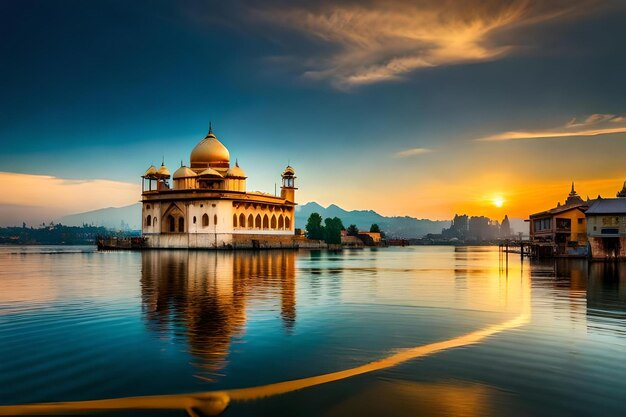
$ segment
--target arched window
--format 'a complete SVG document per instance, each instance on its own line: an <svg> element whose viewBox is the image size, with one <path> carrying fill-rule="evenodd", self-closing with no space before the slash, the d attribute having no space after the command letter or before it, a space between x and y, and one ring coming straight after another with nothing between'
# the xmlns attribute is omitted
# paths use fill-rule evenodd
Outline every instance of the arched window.
<svg viewBox="0 0 626 417"><path fill-rule="evenodd" d="M248 217L248 224L247 222L248 228L253 228L254 226L254 219L252 214L251 213Z"/></svg>
<svg viewBox="0 0 626 417"><path fill-rule="evenodd" d="M291 221L289 217L285 217L285 228L287 229L291 229Z"/></svg>
<svg viewBox="0 0 626 417"><path fill-rule="evenodd" d="M169 214L168 219L169 232L175 232L175 220L173 216Z"/></svg>
<svg viewBox="0 0 626 417"><path fill-rule="evenodd" d="M151 215L148 215L146 219L146 226L151 226L152 224L152 219Z"/></svg>
<svg viewBox="0 0 626 417"><path fill-rule="evenodd" d="M207 214L205 212L202 217L202 227L208 227L209 223L209 218Z"/></svg>
<svg viewBox="0 0 626 417"><path fill-rule="evenodd" d="M271 224L270 222L271 228L272 229L276 229L277 227L277 222L276 217L274 214L271 219Z"/></svg>
<svg viewBox="0 0 626 417"><path fill-rule="evenodd" d="M214 225L217 225L218 219L217 215L215 213L214 218Z"/></svg>
<svg viewBox="0 0 626 417"><path fill-rule="evenodd" d="M239 217L239 227L241 228L245 228L246 226L246 221L245 216L242 212Z"/></svg>
<svg viewBox="0 0 626 417"><path fill-rule="evenodd" d="M258 229L262 228L261 227L261 221L262 223L261 217L258 213L255 219L255 227Z"/></svg>
<svg viewBox="0 0 626 417"><path fill-rule="evenodd" d="M154 217L153 224L155 227L157 224L157 217Z"/></svg>
<svg viewBox="0 0 626 417"><path fill-rule="evenodd" d="M184 218L182 217L178 219L178 228L180 233L184 232Z"/></svg>
<svg viewBox="0 0 626 417"><path fill-rule="evenodd" d="M193 224L196 224L196 216L194 216L193 219Z"/></svg>
<svg viewBox="0 0 626 417"><path fill-rule="evenodd" d="M235 227L236 229L237 225L237 219L238 219L236 214L233 214L233 227Z"/></svg>
<svg viewBox="0 0 626 417"><path fill-rule="evenodd" d="M267 215L268 214L265 214L263 220L263 229L268 229L269 227L269 219Z"/></svg>
<svg viewBox="0 0 626 417"><path fill-rule="evenodd" d="M283 229L284 227L284 219L282 214L281 214L278 219L278 227L279 229Z"/></svg>

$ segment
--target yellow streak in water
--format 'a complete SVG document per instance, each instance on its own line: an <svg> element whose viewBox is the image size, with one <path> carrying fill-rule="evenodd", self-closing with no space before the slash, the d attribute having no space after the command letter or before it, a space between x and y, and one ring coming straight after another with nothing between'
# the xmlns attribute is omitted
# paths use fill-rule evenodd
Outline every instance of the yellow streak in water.
<svg viewBox="0 0 626 417"><path fill-rule="evenodd" d="M109 410L150 409L169 409L186 410L191 416L204 415L218 415L225 410L231 400L240 401L257 399L282 394L348 378L359 375L392 367L409 360L422 357L446 350L478 343L490 336L519 327L529 322L530 316L530 299L526 296L520 314L513 319L450 339L404 350L380 360L368 363L354 368L322 375L249 388L173 395L164 395L83 401L0 406L0 416L15 415L42 415L90 412Z"/></svg>

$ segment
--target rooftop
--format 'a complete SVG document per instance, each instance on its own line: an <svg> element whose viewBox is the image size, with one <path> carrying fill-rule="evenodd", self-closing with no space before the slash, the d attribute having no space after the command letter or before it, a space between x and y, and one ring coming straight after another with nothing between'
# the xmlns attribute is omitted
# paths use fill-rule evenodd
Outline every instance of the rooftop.
<svg viewBox="0 0 626 417"><path fill-rule="evenodd" d="M626 198L602 198L594 201L586 212L588 214L626 214Z"/></svg>
<svg viewBox="0 0 626 417"><path fill-rule="evenodd" d="M574 188L574 183L572 183L571 190L564 204L558 203L556 207L550 209L545 211L532 214L529 216L530 218L541 217L549 215L553 215L565 212L574 209L578 209L584 211L588 208L592 201L588 200L586 201L581 198L577 193Z"/></svg>

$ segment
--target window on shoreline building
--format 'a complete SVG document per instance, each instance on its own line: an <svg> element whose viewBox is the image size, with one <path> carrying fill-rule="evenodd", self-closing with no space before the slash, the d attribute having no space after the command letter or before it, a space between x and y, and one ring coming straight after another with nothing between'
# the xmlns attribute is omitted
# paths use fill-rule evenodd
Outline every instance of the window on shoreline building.
<svg viewBox="0 0 626 417"><path fill-rule="evenodd" d="M146 219L146 226L151 226L152 224L152 219L151 215L148 215Z"/></svg>
<svg viewBox="0 0 626 417"><path fill-rule="evenodd" d="M209 218L207 214L205 212L202 217L202 227L208 227L209 223Z"/></svg>
<svg viewBox="0 0 626 417"><path fill-rule="evenodd" d="M551 228L551 219L537 219L539 220L534 220L534 229L535 231L539 231L550 230Z"/></svg>

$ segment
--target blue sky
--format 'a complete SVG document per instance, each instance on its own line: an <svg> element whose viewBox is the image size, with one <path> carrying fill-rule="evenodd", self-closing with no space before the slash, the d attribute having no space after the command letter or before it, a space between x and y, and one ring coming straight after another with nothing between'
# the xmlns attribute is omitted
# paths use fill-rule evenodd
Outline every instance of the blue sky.
<svg viewBox="0 0 626 417"><path fill-rule="evenodd" d="M234 2L188 1L184 2L62 1L4 1L0 2L0 135L4 147L0 159L1 172L46 175L68 180L104 180L138 184L139 175L152 163L177 167L206 132L211 120L216 134L249 175L248 188L271 191L288 161L298 172L301 202L335 203L346 208L372 208L382 213L446 219L458 211L498 216L508 212L523 217L531 208L527 200L556 200L567 195L570 180L578 181L581 194L612 193L626 177L623 162L626 106L625 8L615 1L501 1L439 2L424 0L413 2ZM488 203L497 194L510 203L499 209ZM6 198L0 204L29 205L28 201ZM521 140L510 140L510 131L521 132ZM3 193L13 193L8 176ZM536 188L537 197L527 191Z"/></svg>

